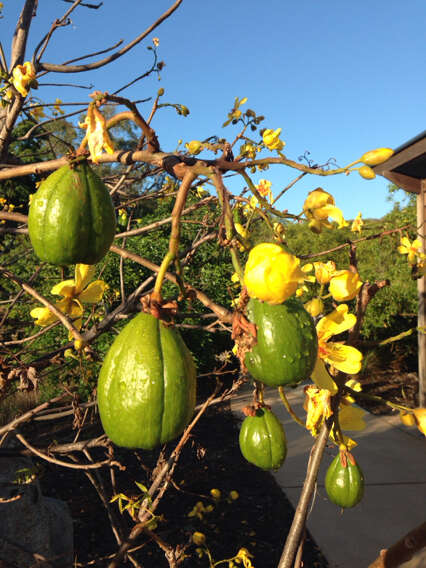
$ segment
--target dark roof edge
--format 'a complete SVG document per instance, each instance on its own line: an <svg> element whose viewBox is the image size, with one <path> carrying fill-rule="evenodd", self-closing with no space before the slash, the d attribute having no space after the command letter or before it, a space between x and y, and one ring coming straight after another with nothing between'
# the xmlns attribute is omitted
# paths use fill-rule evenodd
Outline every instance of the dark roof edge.
<svg viewBox="0 0 426 568"><path fill-rule="evenodd" d="M425 130L419 134L398 147L394 150L394 155L411 146L420 140L426 137L426 130Z"/></svg>

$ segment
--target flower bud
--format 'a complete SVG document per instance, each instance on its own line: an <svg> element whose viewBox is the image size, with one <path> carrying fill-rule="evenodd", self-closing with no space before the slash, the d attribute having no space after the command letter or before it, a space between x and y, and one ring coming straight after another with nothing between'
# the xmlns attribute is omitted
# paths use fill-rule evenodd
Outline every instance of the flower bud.
<svg viewBox="0 0 426 568"><path fill-rule="evenodd" d="M389 148L379 148L374 150L364 153L360 160L362 162L368 166L374 166L382 163L389 159L393 155L394 151Z"/></svg>
<svg viewBox="0 0 426 568"><path fill-rule="evenodd" d="M304 306L306 310L312 317L316 317L321 314L324 310L324 306L323 301L319 298L317 297L310 300L304 304Z"/></svg>
<svg viewBox="0 0 426 568"><path fill-rule="evenodd" d="M367 180L373 179L377 176L370 166L363 166L359 168L359 174L365 179L369 179Z"/></svg>

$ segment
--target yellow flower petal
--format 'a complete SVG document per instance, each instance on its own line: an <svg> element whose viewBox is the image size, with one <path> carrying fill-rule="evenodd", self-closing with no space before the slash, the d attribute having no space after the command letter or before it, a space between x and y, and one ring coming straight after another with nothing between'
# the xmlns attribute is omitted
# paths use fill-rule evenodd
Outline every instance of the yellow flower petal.
<svg viewBox="0 0 426 568"><path fill-rule="evenodd" d="M319 347L320 357L334 368L347 374L356 374L360 371L363 357L361 352L355 348L351 346L344 345L340 343L335 343L329 342L324 345Z"/></svg>
<svg viewBox="0 0 426 568"><path fill-rule="evenodd" d="M65 280L60 282L52 287L51 292L53 294L62 296L66 298L72 298L75 293L75 284L74 280Z"/></svg>
<svg viewBox="0 0 426 568"><path fill-rule="evenodd" d="M326 369L324 363L320 357L317 357L314 369L311 375L312 380L318 388L323 389L327 389L332 395L336 394L338 390L337 386Z"/></svg>
<svg viewBox="0 0 426 568"><path fill-rule="evenodd" d="M34 323L39 326L44 327L49 325L57 320L57 317L46 307L38 307L31 310L30 315L36 320Z"/></svg>
<svg viewBox="0 0 426 568"><path fill-rule="evenodd" d="M106 283L101 280L96 280L89 284L78 296L79 300L84 303L98 303L102 299L104 292L106 288Z"/></svg>
<svg viewBox="0 0 426 568"><path fill-rule="evenodd" d="M345 304L340 304L335 310L320 320L316 326L318 337L323 341L327 341L331 336L340 334L352 328L356 322L356 315L348 313L348 306Z"/></svg>
<svg viewBox="0 0 426 568"><path fill-rule="evenodd" d="M356 431L360 431L366 428L366 424L364 418L366 412L360 408L353 406L349 406L345 405L340 408L339 413L339 422L340 426L343 430Z"/></svg>
<svg viewBox="0 0 426 568"><path fill-rule="evenodd" d="M75 267L75 292L78 296L81 292L91 280L94 274L95 270L95 266L93 265L77 264Z"/></svg>

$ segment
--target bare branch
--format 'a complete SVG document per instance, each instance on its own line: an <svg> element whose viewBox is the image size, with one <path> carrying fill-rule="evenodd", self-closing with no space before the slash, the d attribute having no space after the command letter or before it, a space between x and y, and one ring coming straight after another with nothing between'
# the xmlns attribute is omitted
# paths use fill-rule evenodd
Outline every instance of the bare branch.
<svg viewBox="0 0 426 568"><path fill-rule="evenodd" d="M46 71L65 73L72 73L83 72L99 68L119 58L130 50L139 43L173 13L179 6L183 0L176 0L172 6L153 24L146 29L143 33L138 36L132 41L118 51L103 59L86 65L69 65L46 63L40 62L39 67Z"/></svg>
<svg viewBox="0 0 426 568"><path fill-rule="evenodd" d="M24 60L27 40L32 18L34 14L35 4L36 6L36 0L26 0L17 24L12 43L10 67L10 72L17 64L23 64Z"/></svg>

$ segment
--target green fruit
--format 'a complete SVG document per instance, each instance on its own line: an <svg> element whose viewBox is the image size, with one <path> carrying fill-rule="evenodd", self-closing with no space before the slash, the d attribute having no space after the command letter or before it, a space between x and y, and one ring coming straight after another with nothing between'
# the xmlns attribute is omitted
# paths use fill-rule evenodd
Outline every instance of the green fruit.
<svg viewBox="0 0 426 568"><path fill-rule="evenodd" d="M192 356L183 341L178 331L166 325L150 314L140 313L124 327L108 351L100 372L97 393L99 411L103 427L107 435L116 445L131 448L152 449L179 436L187 425L193 414L196 395L196 371Z"/></svg>
<svg viewBox="0 0 426 568"><path fill-rule="evenodd" d="M83 264L96 264L105 256L114 238L116 221L113 204L108 190L102 181L84 160L72 166L66 165L57 170L42 182L37 192L33 195L29 211L28 224L30 239L35 252L40 259L56 265Z"/></svg>
<svg viewBox="0 0 426 568"><path fill-rule="evenodd" d="M245 365L252 376L257 380L270 386L296 385L303 380L309 378L313 370L317 355L317 336L314 322L299 300L291 298L281 304L273 305L253 299L249 301L247 308L248 319L257 325L257 344L245 355Z"/></svg>
<svg viewBox="0 0 426 568"><path fill-rule="evenodd" d="M246 460L260 468L267 470L278 469L283 463L287 453L286 438L284 430L280 422L270 409L262 408L258 409L255 416L247 416L244 420L242 424L239 436L239 443L241 452Z"/></svg>
<svg viewBox="0 0 426 568"><path fill-rule="evenodd" d="M330 465L327 471L325 479L325 489L330 500L337 505L343 508L349 508L353 507L361 501L364 491L364 479L362 471L351 454L339 452Z"/></svg>

